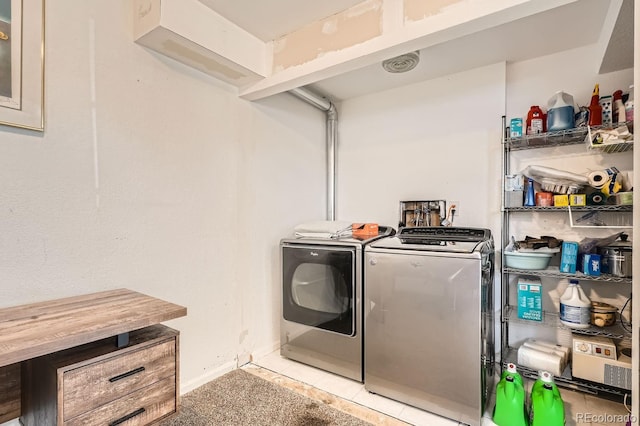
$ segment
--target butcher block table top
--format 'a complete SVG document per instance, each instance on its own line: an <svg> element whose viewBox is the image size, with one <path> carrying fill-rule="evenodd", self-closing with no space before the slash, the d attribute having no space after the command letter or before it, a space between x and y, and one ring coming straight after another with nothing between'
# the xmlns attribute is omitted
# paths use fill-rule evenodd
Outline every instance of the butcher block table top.
<svg viewBox="0 0 640 426"><path fill-rule="evenodd" d="M113 290L0 309L0 367L116 335L125 333L186 315L186 308L169 302L127 289Z"/></svg>

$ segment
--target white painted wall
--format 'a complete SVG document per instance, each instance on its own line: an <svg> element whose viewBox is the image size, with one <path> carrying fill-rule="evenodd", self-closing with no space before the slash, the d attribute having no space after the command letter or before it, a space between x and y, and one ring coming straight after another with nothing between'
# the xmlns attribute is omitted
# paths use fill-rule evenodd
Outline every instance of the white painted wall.
<svg viewBox="0 0 640 426"><path fill-rule="evenodd" d="M499 229L500 191L500 128L505 102L505 64L502 63L371 95L346 100L340 104L337 217L349 220L366 220L397 227L399 219L399 202L405 200L447 200L460 202L454 225L490 228L496 233Z"/></svg>
<svg viewBox="0 0 640 426"><path fill-rule="evenodd" d="M635 373L632 382L632 398L630 403L632 407L632 416L638 418L640 411L640 399L638 390L640 389L640 375L638 374L640 362L640 357L634 356L632 359L632 371ZM635 48L633 53L634 57L634 96L637 98L640 79L640 49ZM640 331L636 320L632 341L632 351L636 354L640 352ZM640 276L640 262L636 261L633 265L633 270L632 274L636 277L632 285L638 295L640 288L640 280L636 279ZM636 226L633 231L632 237L634 241L634 249L637 253L640 242L640 227ZM633 154L634 158L634 168L640 171L640 150L635 149ZM640 46L640 31L636 24L634 27L634 46ZM640 22L640 4L634 2L634 22ZM634 303L632 310L632 318L640 318L640 304ZM640 223L640 209L636 208L633 214L635 224ZM640 112L636 106L634 109L634 123L640 122ZM640 191L634 194L634 205L640 205ZM636 183L640 179L637 174L634 178Z"/></svg>
<svg viewBox="0 0 640 426"><path fill-rule="evenodd" d="M132 42L132 6L130 0L84 1L61 0L47 3L46 54L46 130L43 135L2 127L0 133L0 307L123 287L133 289L186 306L189 316L168 323L181 331L181 376L183 392L235 366L237 356L269 352L278 338L279 296L278 242L295 224L324 217L324 114L286 93L254 104L238 98L236 89L152 52Z"/></svg>

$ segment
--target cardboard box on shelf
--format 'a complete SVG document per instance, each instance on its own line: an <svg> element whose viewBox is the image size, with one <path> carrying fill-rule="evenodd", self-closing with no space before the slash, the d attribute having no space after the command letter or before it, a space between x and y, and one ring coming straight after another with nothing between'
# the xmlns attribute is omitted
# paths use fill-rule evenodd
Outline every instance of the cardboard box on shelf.
<svg viewBox="0 0 640 426"><path fill-rule="evenodd" d="M569 197L569 204L572 206L585 206L586 204L586 194L570 194Z"/></svg>
<svg viewBox="0 0 640 426"><path fill-rule="evenodd" d="M569 204L569 200L568 195L564 194L560 194L562 195L554 195L553 198L553 205L557 207L561 207L568 206Z"/></svg>
<svg viewBox="0 0 640 426"><path fill-rule="evenodd" d="M537 278L520 276L517 284L518 292L517 296L518 304L518 318L537 321L542 321L543 317L542 304L542 286L541 281Z"/></svg>
<svg viewBox="0 0 640 426"><path fill-rule="evenodd" d="M577 267L578 253L579 244L576 242L568 242L566 241L562 243L561 257L560 266L560 272L572 274L576 272Z"/></svg>

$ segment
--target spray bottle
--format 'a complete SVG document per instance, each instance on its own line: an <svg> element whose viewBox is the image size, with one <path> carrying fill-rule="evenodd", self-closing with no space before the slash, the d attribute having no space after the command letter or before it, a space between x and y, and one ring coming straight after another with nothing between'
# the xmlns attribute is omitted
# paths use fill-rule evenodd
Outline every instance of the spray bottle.
<svg viewBox="0 0 640 426"><path fill-rule="evenodd" d="M629 88L628 98L624 105L625 109L626 120L628 123L629 130L632 134L633 132L634 109L634 87L632 84Z"/></svg>
<svg viewBox="0 0 640 426"><path fill-rule="evenodd" d="M551 373L542 370L532 388L531 397L530 426L565 426L565 418L564 405L559 390L554 382Z"/></svg>
<svg viewBox="0 0 640 426"><path fill-rule="evenodd" d="M622 101L622 97L623 93L622 90L616 90L613 94L613 125L621 124L625 123L626 119L626 114L625 107Z"/></svg>
<svg viewBox="0 0 640 426"><path fill-rule="evenodd" d="M602 115L603 111L602 107L599 102L599 84L595 84L592 94L591 100L590 104L588 108L589 112L589 118L588 122L589 126L597 126L602 125Z"/></svg>

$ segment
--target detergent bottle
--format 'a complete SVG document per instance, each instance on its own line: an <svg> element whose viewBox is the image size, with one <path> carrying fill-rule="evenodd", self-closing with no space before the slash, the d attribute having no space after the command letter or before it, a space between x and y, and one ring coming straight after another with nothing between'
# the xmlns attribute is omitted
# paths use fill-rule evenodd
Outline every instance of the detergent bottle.
<svg viewBox="0 0 640 426"><path fill-rule="evenodd" d="M542 370L532 388L531 397L530 426L565 426L565 418L564 405L559 390L554 382L551 373Z"/></svg>
<svg viewBox="0 0 640 426"><path fill-rule="evenodd" d="M526 135L538 134L546 132L546 118L544 113L541 108L537 105L533 105L530 109L527 116L526 123Z"/></svg>
<svg viewBox="0 0 640 426"><path fill-rule="evenodd" d="M529 426L528 417L526 412L525 397L525 393L522 378L517 372L515 364L510 363L505 371L501 374L501 379L497 385L496 390L496 403L493 416L493 422L498 426Z"/></svg>
<svg viewBox="0 0 640 426"><path fill-rule="evenodd" d="M575 115L572 96L562 91L558 91L548 102L547 123L547 132L557 131L575 128Z"/></svg>

